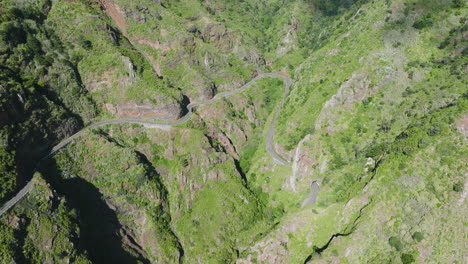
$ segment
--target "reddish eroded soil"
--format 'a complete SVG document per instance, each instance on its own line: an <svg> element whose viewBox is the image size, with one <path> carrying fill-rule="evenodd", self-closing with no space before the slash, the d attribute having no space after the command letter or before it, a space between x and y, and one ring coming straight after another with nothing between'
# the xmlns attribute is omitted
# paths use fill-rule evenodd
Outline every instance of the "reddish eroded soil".
<svg viewBox="0 0 468 264"><path fill-rule="evenodd" d="M152 118L171 121L178 120L176 119L180 118L181 112L180 106L175 102L163 104L154 105L148 102L124 101L118 104L114 105L108 103L103 106L105 110L112 114L122 118L127 117Z"/></svg>
<svg viewBox="0 0 468 264"><path fill-rule="evenodd" d="M459 132L465 137L468 138L468 114L465 114L463 118L456 121L456 127Z"/></svg>
<svg viewBox="0 0 468 264"><path fill-rule="evenodd" d="M114 20L117 25L117 26L124 35L126 35L126 30L128 27L128 25L125 20L124 15L118 6L113 3L112 1L106 0L101 0L101 3L105 10L108 15Z"/></svg>
<svg viewBox="0 0 468 264"><path fill-rule="evenodd" d="M172 48L171 46L162 44L158 41L157 42L153 42L143 38L137 38L137 42L140 44L147 45L151 47L156 50L161 50L167 52L171 50Z"/></svg>

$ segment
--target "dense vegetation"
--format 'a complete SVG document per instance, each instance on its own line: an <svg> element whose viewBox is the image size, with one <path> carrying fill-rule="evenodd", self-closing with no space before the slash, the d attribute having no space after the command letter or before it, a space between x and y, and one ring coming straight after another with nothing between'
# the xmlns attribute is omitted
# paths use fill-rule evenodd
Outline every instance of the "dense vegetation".
<svg viewBox="0 0 468 264"><path fill-rule="evenodd" d="M357 2L359 2L359 0L310 0L310 2L326 15L336 15L342 12Z"/></svg>
<svg viewBox="0 0 468 264"><path fill-rule="evenodd" d="M44 152L44 147L68 135L95 116L97 111L92 100L83 88L76 70L76 65L64 50L63 44L51 30L44 26L45 14L37 6L27 5L23 8L19 8L7 1L3 1L0 6L1 13L0 20L0 126L1 143L0 152L0 201L9 196L16 187L16 180L20 186L30 178L34 164Z"/></svg>
<svg viewBox="0 0 468 264"><path fill-rule="evenodd" d="M260 263L462 263L466 255L466 224L468 100L467 88L467 10L464 0L273 0L97 1L3 0L0 4L0 204L7 200L32 177L34 186L29 195L0 218L0 263ZM167 130L133 125L111 125L92 129L49 159L40 160L51 146L92 122L120 116L114 109L123 105L132 119L141 117L132 105L145 102L145 107L162 106L157 113L183 112L187 103L210 98L220 92L236 89L257 75L259 70L287 75L293 82L275 126L274 148L289 164L277 165L266 150L266 136L283 96L282 80L263 78L244 92L196 108L190 121Z"/></svg>

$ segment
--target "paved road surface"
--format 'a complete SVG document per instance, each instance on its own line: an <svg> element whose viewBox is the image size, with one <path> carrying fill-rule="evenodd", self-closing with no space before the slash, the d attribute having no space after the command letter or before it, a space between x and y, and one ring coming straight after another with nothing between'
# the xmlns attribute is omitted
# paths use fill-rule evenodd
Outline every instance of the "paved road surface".
<svg viewBox="0 0 468 264"><path fill-rule="evenodd" d="M303 207L306 206L314 204L316 200L318 194L319 188L319 184L315 181L313 181L310 186L310 188L309 197L304 201L302 205Z"/></svg>
<svg viewBox="0 0 468 264"><path fill-rule="evenodd" d="M28 182L25 187L24 187L17 193L15 197L14 197L3 205L0 209L0 216L2 215L12 207L24 197L30 190L33 184L33 182L32 180Z"/></svg>
<svg viewBox="0 0 468 264"><path fill-rule="evenodd" d="M218 93L211 100L204 100L192 103L187 106L188 113L177 121L155 121L131 118L112 119L91 124L69 137L65 139L55 146L52 149L44 159L49 157L61 149L80 136L89 129L104 126L110 124L131 124L150 125L169 128L173 126L182 124L190 120L194 108L201 105L214 103L213 102L232 95L243 92L252 85L259 79L266 77L277 78L283 78L285 86L283 96L277 108L269 128L266 141L266 150L272 157L275 162L284 165L288 164L288 161L284 160L275 150L273 141L275 124L290 88L292 81L287 77L274 73L261 73L259 75L240 88L235 90ZM33 185L33 181L31 180L14 197L3 205L0 209L0 216L10 209L24 197L31 189Z"/></svg>
<svg viewBox="0 0 468 264"><path fill-rule="evenodd" d="M267 134L266 144L266 148L267 152L271 155L274 161L282 165L287 165L289 162L282 158L276 151L274 147L274 132L276 124L276 122L282 107L283 107L285 100L286 97L289 92L290 86L292 85L292 81L288 78L281 76L277 74L273 74L269 73L270 74L264 74L262 75L274 78L283 78L285 85L283 96L278 106L277 106L275 114L271 122L271 124Z"/></svg>

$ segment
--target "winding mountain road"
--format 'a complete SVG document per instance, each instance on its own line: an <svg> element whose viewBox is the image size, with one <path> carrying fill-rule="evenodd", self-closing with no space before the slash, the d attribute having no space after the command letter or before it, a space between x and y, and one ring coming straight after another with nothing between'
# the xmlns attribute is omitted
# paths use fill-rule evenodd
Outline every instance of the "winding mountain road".
<svg viewBox="0 0 468 264"><path fill-rule="evenodd" d="M175 121L155 121L132 118L112 119L91 124L76 133L65 139L51 149L51 151L43 158L46 159L61 149L80 136L89 129L103 126L111 124L136 124L153 126L157 126L162 128L166 127L169 128L173 126L182 124L190 120L195 107L212 103L223 98L228 97L243 92L258 80L265 77L276 78L280 78L284 80L284 92L281 101L276 108L276 111L270 125L266 139L266 149L276 163L283 165L289 164L289 162L282 158L275 150L273 141L274 135L274 130L280 111L283 106L292 82L288 77L275 73L266 73L260 72L259 75L241 87L235 90L218 93L212 99L202 100L197 102L191 103L187 106L188 113L181 118ZM31 180L11 199L0 208L0 216L2 215L10 209L29 193L33 185L33 181Z"/></svg>

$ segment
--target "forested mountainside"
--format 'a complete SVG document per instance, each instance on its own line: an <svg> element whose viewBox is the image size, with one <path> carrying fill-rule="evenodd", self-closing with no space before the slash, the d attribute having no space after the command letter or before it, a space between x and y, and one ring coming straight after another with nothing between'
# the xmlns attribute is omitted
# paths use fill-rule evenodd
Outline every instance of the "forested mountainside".
<svg viewBox="0 0 468 264"><path fill-rule="evenodd" d="M405 263L466 263L468 259L467 238L468 149L467 2L462 0L159 0L1 0L0 5L0 205L0 256L0 263Z"/></svg>

